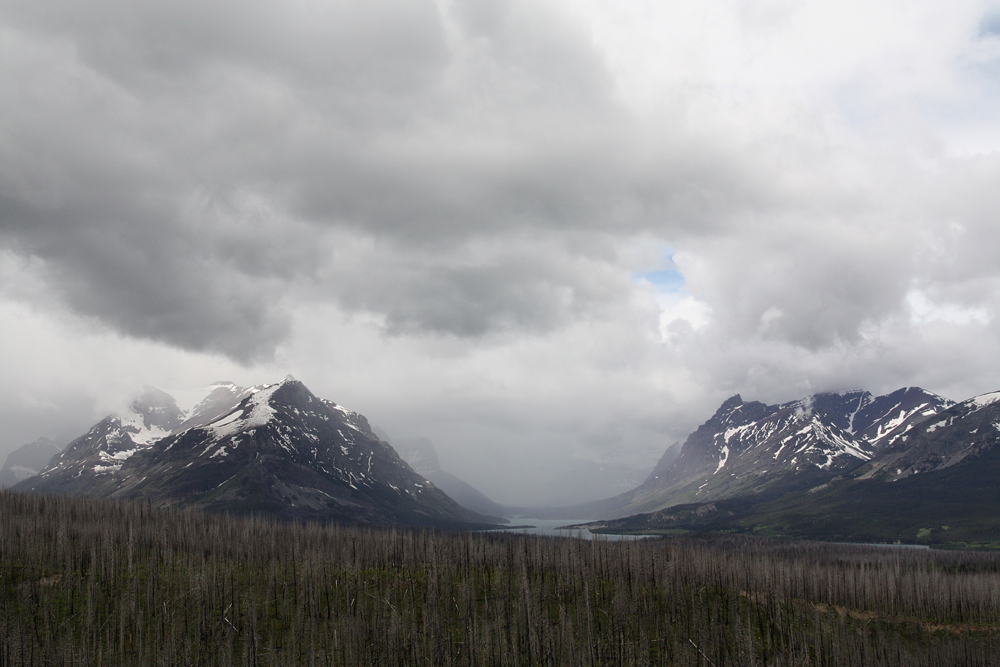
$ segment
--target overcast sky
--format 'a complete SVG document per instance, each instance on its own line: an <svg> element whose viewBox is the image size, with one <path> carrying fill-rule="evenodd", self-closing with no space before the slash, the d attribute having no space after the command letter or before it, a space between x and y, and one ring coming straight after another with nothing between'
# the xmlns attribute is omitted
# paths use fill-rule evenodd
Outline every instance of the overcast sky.
<svg viewBox="0 0 1000 667"><path fill-rule="evenodd" d="M734 394L771 403L856 386L879 393L914 384L957 400L1000 387L1000 3L963 0L592 2L581 0L407 0L258 2L254 0L0 0L0 455L43 434L64 445L144 384L185 389L224 379L252 385L294 374L316 393L363 413L392 436L430 436L445 467L501 502L531 501L567 462L592 460L648 466Z"/></svg>

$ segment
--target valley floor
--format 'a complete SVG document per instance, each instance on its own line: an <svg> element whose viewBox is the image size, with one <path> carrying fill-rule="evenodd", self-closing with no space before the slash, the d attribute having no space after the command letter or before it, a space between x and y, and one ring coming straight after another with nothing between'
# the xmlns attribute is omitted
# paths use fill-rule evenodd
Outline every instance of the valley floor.
<svg viewBox="0 0 1000 667"><path fill-rule="evenodd" d="M896 549L717 536L628 541L587 540L511 534L303 525L184 512L160 512L145 505L0 492L0 667L19 665L694 665L1000 665L1000 553Z"/></svg>

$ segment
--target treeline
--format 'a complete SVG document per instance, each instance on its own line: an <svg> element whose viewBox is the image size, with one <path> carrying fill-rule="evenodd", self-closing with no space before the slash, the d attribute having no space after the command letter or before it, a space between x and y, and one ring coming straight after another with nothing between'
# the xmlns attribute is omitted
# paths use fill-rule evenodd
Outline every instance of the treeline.
<svg viewBox="0 0 1000 667"><path fill-rule="evenodd" d="M462 533L292 524L200 514L194 511L160 512L142 504L0 492L0 667L20 665L728 665L1000 665L1000 555L772 541L736 537L686 538L640 541L591 541L495 533Z"/></svg>

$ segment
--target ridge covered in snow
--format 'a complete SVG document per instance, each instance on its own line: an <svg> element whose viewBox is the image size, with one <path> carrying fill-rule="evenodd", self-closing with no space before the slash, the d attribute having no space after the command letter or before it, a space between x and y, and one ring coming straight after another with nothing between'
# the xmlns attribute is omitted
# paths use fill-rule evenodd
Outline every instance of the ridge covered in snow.
<svg viewBox="0 0 1000 667"><path fill-rule="evenodd" d="M688 437L676 459L666 466L658 466L639 488L608 501L607 505L617 515L654 510L675 503L700 502L758 492L803 480L821 480L849 473L875 459L879 452L904 442L915 427L952 406L953 402L915 387L906 387L880 397L863 390L820 393L778 405L743 400L739 395L726 399L713 416Z"/></svg>
<svg viewBox="0 0 1000 667"><path fill-rule="evenodd" d="M168 393L148 387L125 415L110 415L72 443L38 476L21 484L27 490L144 499L159 506L192 505L215 511L235 513L261 512L294 519L446 526L487 525L491 518L466 510L415 472L373 433L365 416L315 396L291 375L280 382L246 388L222 382L184 396L183 407Z"/></svg>
<svg viewBox="0 0 1000 667"><path fill-rule="evenodd" d="M993 449L1000 441L1000 392L990 392L950 405L945 409L932 414L902 435L891 440L879 458L861 471L861 478L877 478L893 482L914 475L952 467L970 457L979 456Z"/></svg>

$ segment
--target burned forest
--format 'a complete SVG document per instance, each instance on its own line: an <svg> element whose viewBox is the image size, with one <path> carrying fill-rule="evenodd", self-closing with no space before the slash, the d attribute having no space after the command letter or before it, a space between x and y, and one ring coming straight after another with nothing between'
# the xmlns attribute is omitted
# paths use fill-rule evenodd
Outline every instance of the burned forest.
<svg viewBox="0 0 1000 667"><path fill-rule="evenodd" d="M694 536L628 541L531 536L509 533L311 525L152 508L143 503L23 494L0 492L0 666L43 665L607 665L987 665L1000 659L1000 555L988 552L959 552L769 540L732 536Z"/></svg>

